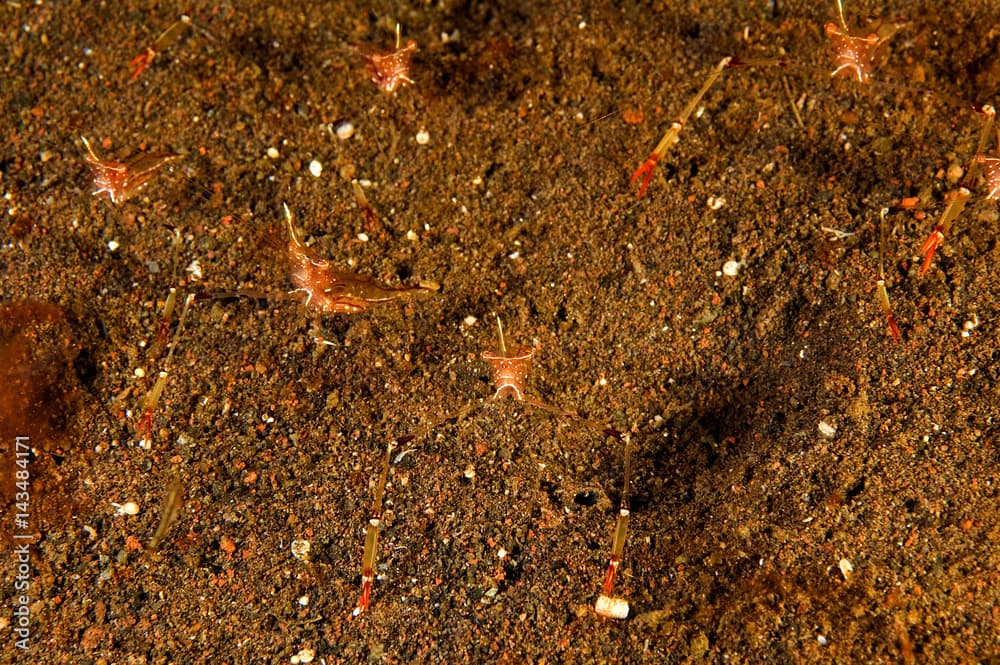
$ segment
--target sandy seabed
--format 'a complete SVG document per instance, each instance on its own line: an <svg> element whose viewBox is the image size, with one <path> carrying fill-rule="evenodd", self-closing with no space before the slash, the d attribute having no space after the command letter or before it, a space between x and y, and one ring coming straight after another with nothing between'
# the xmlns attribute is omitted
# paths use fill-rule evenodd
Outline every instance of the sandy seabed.
<svg viewBox="0 0 1000 665"><path fill-rule="evenodd" d="M991 2L848 3L846 22L861 35L878 22L899 22L868 85L838 75L824 25L837 19L833 3L706 2L668 3L219 3L166 7L160 3L21 2L3 6L3 234L0 250L0 374L4 556L0 663L350 663L997 662L1000 657L998 210L982 178L973 178L970 201L922 278L920 248L969 168L984 121L975 106L1000 101L1000 7ZM527 393L630 434L634 449L629 538L616 591L632 605L629 619L614 622L594 614L623 487L623 449L581 425L512 400L490 402L407 443L391 461L371 610L355 620L363 540L385 444L485 400L493 391L481 351L495 348L494 315L502 316L510 341L535 349ZM440 290L386 302L356 314L325 314L292 291L282 203L314 256L388 286L435 284ZM174 154L141 192L117 205L94 191L82 137L105 159ZM641 199L629 181L684 103L725 55L758 64L728 70L702 100ZM371 83L362 56L392 48L396 20L416 46L409 84L388 95ZM881 208L888 208L882 264L902 340L894 342L877 299ZM190 15L136 80L129 62L181 16ZM138 445L148 395L165 365L169 372L146 446ZM21 593L17 548L29 541L29 588ZM28 652L15 644L21 606L29 611ZM359 210L351 180L361 183L374 215ZM31 475L28 502L18 500L18 471ZM150 548L170 502L177 513ZM171 318L162 316L171 287L179 296ZM180 329L181 302L198 293ZM30 436L30 452L18 456L18 436Z"/></svg>

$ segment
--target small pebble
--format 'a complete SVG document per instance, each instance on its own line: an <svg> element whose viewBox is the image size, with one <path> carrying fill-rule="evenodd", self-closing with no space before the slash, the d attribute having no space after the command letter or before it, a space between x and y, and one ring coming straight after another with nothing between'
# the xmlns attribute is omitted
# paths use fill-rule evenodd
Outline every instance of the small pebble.
<svg viewBox="0 0 1000 665"><path fill-rule="evenodd" d="M973 315L973 319L964 322L962 336L967 337L971 336L971 332L978 326L979 320L977 315Z"/></svg>
<svg viewBox="0 0 1000 665"><path fill-rule="evenodd" d="M277 159L280 154L277 149L273 147L269 147L266 153L269 158L273 159Z"/></svg>
<svg viewBox="0 0 1000 665"><path fill-rule="evenodd" d="M220 539L220 549L228 554L231 554L235 552L237 548L236 543L227 535L223 535Z"/></svg>
<svg viewBox="0 0 1000 665"><path fill-rule="evenodd" d="M831 438L836 434L837 430L836 426L830 424L824 421L820 421L818 428L821 434L829 438Z"/></svg>
<svg viewBox="0 0 1000 665"><path fill-rule="evenodd" d="M467 315L463 320L464 325L471 327L477 322L477 317L471 315Z"/></svg>
<svg viewBox="0 0 1000 665"><path fill-rule="evenodd" d="M311 174L315 177L320 177L322 170L322 165L318 160L314 160L310 162L309 167L308 167Z"/></svg>
<svg viewBox="0 0 1000 665"><path fill-rule="evenodd" d="M107 245L108 249L113 252L117 250L120 246L120 245L116 240L112 240L107 243Z"/></svg>
<svg viewBox="0 0 1000 665"><path fill-rule="evenodd" d="M139 514L139 505L130 501L123 504L112 503L112 507L116 508L117 514L133 516Z"/></svg>
<svg viewBox="0 0 1000 665"><path fill-rule="evenodd" d="M342 140L347 140L353 136L355 129L351 122L344 122L336 127L335 132L338 138Z"/></svg>
<svg viewBox="0 0 1000 665"><path fill-rule="evenodd" d="M732 260L726 262L723 266L722 271L726 276L733 277L737 276L739 272L740 268L740 262Z"/></svg>
<svg viewBox="0 0 1000 665"><path fill-rule="evenodd" d="M363 242L367 242L369 241L369 237L366 233L362 232L357 235L357 236L359 240Z"/></svg>
<svg viewBox="0 0 1000 665"><path fill-rule="evenodd" d="M416 134L416 139L417 143L421 145L425 145L429 142L430 138L429 134L426 130L422 129Z"/></svg>

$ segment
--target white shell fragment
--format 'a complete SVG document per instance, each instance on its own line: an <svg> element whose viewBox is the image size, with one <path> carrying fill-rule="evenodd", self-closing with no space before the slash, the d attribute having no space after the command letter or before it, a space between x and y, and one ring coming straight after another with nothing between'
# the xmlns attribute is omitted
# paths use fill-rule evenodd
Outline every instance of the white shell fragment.
<svg viewBox="0 0 1000 665"><path fill-rule="evenodd" d="M626 619L629 613L629 606L628 601L623 598L612 598L602 594L598 599L595 605L595 610L598 615L608 618L619 619Z"/></svg>
<svg viewBox="0 0 1000 665"><path fill-rule="evenodd" d="M845 558L841 558L839 562L839 568L841 572L845 579L849 578L851 573L854 571L854 567L851 561Z"/></svg>
<svg viewBox="0 0 1000 665"><path fill-rule="evenodd" d="M830 424L825 421L819 421L818 428L821 434L826 437L831 438L835 436L837 431L836 426Z"/></svg>
<svg viewBox="0 0 1000 665"><path fill-rule="evenodd" d="M418 144L422 145L426 145L430 139L429 133L426 129L421 129L416 135L416 140Z"/></svg>
<svg viewBox="0 0 1000 665"><path fill-rule="evenodd" d="M272 159L277 159L280 155L279 151L273 147L269 147L266 152L267 156Z"/></svg>
<svg viewBox="0 0 1000 665"><path fill-rule="evenodd" d="M304 561L309 561L309 558L311 550L311 543L307 540L293 540L290 547L292 555L297 559Z"/></svg>
<svg viewBox="0 0 1000 665"><path fill-rule="evenodd" d="M323 168L321 163L316 160L312 160L309 165L309 171L313 176L318 178L322 173Z"/></svg>
<svg viewBox="0 0 1000 665"><path fill-rule="evenodd" d="M290 662L294 665L304 664L313 662L315 655L314 650L306 648L301 650L290 658Z"/></svg>
<svg viewBox="0 0 1000 665"><path fill-rule="evenodd" d="M740 270L741 265L742 264L738 261L731 260L726 262L723 266L722 271L725 275L729 277L733 277L737 276Z"/></svg>

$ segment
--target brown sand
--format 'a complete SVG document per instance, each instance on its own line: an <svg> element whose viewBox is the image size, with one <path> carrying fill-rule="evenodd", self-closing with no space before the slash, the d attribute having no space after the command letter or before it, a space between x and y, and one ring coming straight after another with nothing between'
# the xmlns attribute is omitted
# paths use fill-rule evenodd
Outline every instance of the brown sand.
<svg viewBox="0 0 1000 665"><path fill-rule="evenodd" d="M0 616L0 661L50 663L287 663L306 649L320 662L988 662L1000 658L1000 509L998 505L998 212L976 181L975 196L922 279L918 253L974 151L981 123L969 104L1000 102L1000 10L989 2L848 3L850 25L905 18L870 86L829 74L832 60L822 26L836 15L827 3L533 3L205 3L135 82L128 62L180 15L155 3L22 2L3 6L4 205L0 294L18 320L3 322L5 352L45 383L4 429L2 528L14 549L14 434L32 435L30 653L15 649L10 614ZM481 351L494 345L492 313L502 316L512 341L536 348L530 394L631 431L635 447L631 530L618 589L633 606L630 619L610 622L593 614L622 486L622 451L584 429L506 399L414 442L392 466L372 609L352 622L376 470L386 442L492 394ZM394 285L436 281L442 290L349 315L322 315L294 300L283 250L281 203L287 203L305 240L334 266ZM710 93L640 200L627 180L710 68L725 55L784 59L785 65L731 70ZM138 196L118 206L93 195L81 135L102 155L122 160L139 151L181 153ZM195 302L180 335L148 451L136 445L143 401L165 359L158 333L169 288L181 293L262 295ZM395 19L418 45L409 86L385 95L368 80L361 55L389 47ZM917 202L888 216L886 280L904 338L893 344L877 302L879 208ZM184 490L177 517L155 554L148 549L174 476ZM350 179L363 179L377 220L367 222L353 199ZM16 557L0 573L4 607L15 606ZM0 376L9 406L21 389L14 373ZM292 540L310 541L310 563L291 555ZM333 131L349 120L356 133L343 141ZM721 272L727 261L740 262L738 277ZM139 514L117 514L131 500Z"/></svg>

